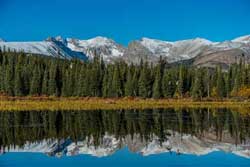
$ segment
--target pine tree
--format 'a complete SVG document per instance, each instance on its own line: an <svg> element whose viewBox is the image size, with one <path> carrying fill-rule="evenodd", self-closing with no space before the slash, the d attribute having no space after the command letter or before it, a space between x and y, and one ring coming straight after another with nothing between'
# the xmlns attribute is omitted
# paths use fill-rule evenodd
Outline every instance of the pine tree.
<svg viewBox="0 0 250 167"><path fill-rule="evenodd" d="M48 95L48 84L49 76L48 72L47 67L46 68L43 75L42 86L42 95Z"/></svg>
<svg viewBox="0 0 250 167"><path fill-rule="evenodd" d="M177 85L176 89L175 96L178 97L182 98L183 97L184 89L184 68L182 65L179 69L179 76L178 80L176 84Z"/></svg>
<svg viewBox="0 0 250 167"><path fill-rule="evenodd" d="M133 87L132 96L138 96L139 95L138 91L139 93L139 89L138 82L139 84L138 77L139 79L138 75L139 77L139 72L140 70L135 69L133 75L132 79L132 83Z"/></svg>
<svg viewBox="0 0 250 167"><path fill-rule="evenodd" d="M38 65L36 64L34 69L31 81L30 94L31 95L40 95L41 93L41 89L40 91L41 85L40 86L41 82L41 76Z"/></svg>
<svg viewBox="0 0 250 167"><path fill-rule="evenodd" d="M159 64L156 69L156 73L154 82L153 87L153 96L151 97L155 98L159 98L162 97L162 84L161 86L162 82L162 77L161 64Z"/></svg>
<svg viewBox="0 0 250 167"><path fill-rule="evenodd" d="M0 62L0 93L4 93L6 89L5 88L5 84L6 70L6 56L2 55Z"/></svg>
<svg viewBox="0 0 250 167"><path fill-rule="evenodd" d="M73 74L74 85L73 90L73 96L79 96L80 94L81 83L80 82L80 66L79 62L76 62Z"/></svg>
<svg viewBox="0 0 250 167"><path fill-rule="evenodd" d="M175 91L175 86L174 88L175 82L172 77L171 74L170 70L166 70L168 69L164 70L164 72L162 82L162 88L163 96L166 98L168 98L172 97Z"/></svg>
<svg viewBox="0 0 250 167"><path fill-rule="evenodd" d="M192 97L198 99L196 98L201 99L203 96L204 90L202 78L202 74L201 71L197 70L196 71L195 79L192 91Z"/></svg>
<svg viewBox="0 0 250 167"><path fill-rule="evenodd" d="M140 71L140 75L138 83L139 92L139 96L145 98L150 97L151 95L151 80L149 71L147 63L145 63L142 70Z"/></svg>
<svg viewBox="0 0 250 167"><path fill-rule="evenodd" d="M133 82L133 78L131 69L128 69L126 80L125 87L125 96L133 96L134 95L133 90L133 85L134 87Z"/></svg>
<svg viewBox="0 0 250 167"><path fill-rule="evenodd" d="M120 97L122 94L121 85L121 81L120 77L119 68L118 66L115 66L113 75L112 80L111 86L112 94L111 93L112 97Z"/></svg>
<svg viewBox="0 0 250 167"><path fill-rule="evenodd" d="M56 65L54 63L56 62L52 62L49 68L50 68L49 70L49 74L48 89L48 95L52 96L56 96L57 89L56 84Z"/></svg>
<svg viewBox="0 0 250 167"><path fill-rule="evenodd" d="M79 96L86 96L86 88L87 90L86 85L86 79L85 81L86 77L86 74L84 66L82 66L80 71L80 75L79 82L80 86L78 92L79 92Z"/></svg>
<svg viewBox="0 0 250 167"><path fill-rule="evenodd" d="M3 66L3 58L4 60L3 56L2 51L0 46L0 93L2 93L4 91L3 86L4 82L4 78L3 71L4 71Z"/></svg>
<svg viewBox="0 0 250 167"><path fill-rule="evenodd" d="M73 96L73 94L75 87L75 81L76 83L75 78L74 71L75 73L75 66L74 68L75 64L72 62L71 61L70 66L67 72L66 73L65 79L66 81L65 86L66 86L65 90L66 88L66 96Z"/></svg>
<svg viewBox="0 0 250 167"><path fill-rule="evenodd" d="M102 96L104 97L108 97L109 95L109 74L107 69L104 74L102 85Z"/></svg>
<svg viewBox="0 0 250 167"><path fill-rule="evenodd" d="M241 86L242 81L241 78L241 65L237 66L236 66L235 70L234 68L235 71L233 83L234 83L232 93L232 95L237 95L239 90Z"/></svg>
<svg viewBox="0 0 250 167"><path fill-rule="evenodd" d="M210 72L208 68L206 68L204 72L204 77L203 81L204 89L204 93L202 93L207 95L205 96L209 98L211 94L211 84L212 86L211 81L211 77Z"/></svg>
<svg viewBox="0 0 250 167"><path fill-rule="evenodd" d="M61 71L62 67L60 63L60 61L56 67L55 79L56 83L56 96L61 96L62 84L62 72Z"/></svg>
<svg viewBox="0 0 250 167"><path fill-rule="evenodd" d="M3 86L4 82L2 81L4 81L3 70L4 72L2 65L0 61L0 94L4 91Z"/></svg>
<svg viewBox="0 0 250 167"><path fill-rule="evenodd" d="M19 63L16 68L15 77L15 84L14 82L15 89L14 87L15 92L15 96L23 96L24 94L23 86L24 88L22 77L21 65Z"/></svg>
<svg viewBox="0 0 250 167"><path fill-rule="evenodd" d="M222 98L223 96L224 98L225 92L225 88L224 84L225 84L224 80L224 76L223 75L220 66L217 70L217 80L216 87L217 95Z"/></svg>
<svg viewBox="0 0 250 167"><path fill-rule="evenodd" d="M13 83L14 79L14 57L12 56L10 56L8 60L8 64L6 66L5 78L5 82L4 86L6 91L8 95L13 96L14 96L14 81Z"/></svg>
<svg viewBox="0 0 250 167"><path fill-rule="evenodd" d="M225 82L226 86L225 84L226 90L226 96L229 97L231 96L232 86L232 74L233 76L232 68L230 67L227 74L226 75L226 81L225 79L226 84Z"/></svg>

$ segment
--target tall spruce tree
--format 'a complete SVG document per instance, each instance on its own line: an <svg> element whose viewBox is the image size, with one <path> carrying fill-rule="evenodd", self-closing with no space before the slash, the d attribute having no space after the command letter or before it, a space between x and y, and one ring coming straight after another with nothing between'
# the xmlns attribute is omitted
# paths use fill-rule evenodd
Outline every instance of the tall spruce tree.
<svg viewBox="0 0 250 167"><path fill-rule="evenodd" d="M41 88L42 92L41 90L42 95L48 95L48 84L49 76L47 67L46 66L43 76L42 85L42 90Z"/></svg>
<svg viewBox="0 0 250 167"><path fill-rule="evenodd" d="M14 92L15 90L15 96L23 96L24 94L24 89L23 89L24 87L22 77L22 73L21 66L19 63L16 67L15 78L15 84L14 82L15 87Z"/></svg>
<svg viewBox="0 0 250 167"><path fill-rule="evenodd" d="M2 81L4 81L4 77L3 72L4 71L2 65L0 61L0 94L4 91L4 87L3 89L4 82Z"/></svg>
<svg viewBox="0 0 250 167"><path fill-rule="evenodd" d="M211 84L212 86L211 81L211 76L210 71L207 67L204 71L203 83L204 87L204 94L203 92L204 96L205 96L209 98L210 98L211 94Z"/></svg>
<svg viewBox="0 0 250 167"><path fill-rule="evenodd" d="M138 88L139 90L138 81L139 76L138 78L140 71L140 70L135 68L133 71L134 71L133 74L132 82L133 88L132 86L133 89L132 94L133 92L132 96L138 96L138 90L139 92Z"/></svg>
<svg viewBox="0 0 250 167"><path fill-rule="evenodd" d="M158 98L162 97L162 84L161 86L162 82L162 73L161 64L159 64L156 69L155 80L154 79L153 89L153 93L152 97L154 98Z"/></svg>
<svg viewBox="0 0 250 167"><path fill-rule="evenodd" d="M111 88L112 91L111 96L114 97L120 97L122 94L121 85L121 81L119 67L117 66L115 66L113 75L112 79Z"/></svg>
<svg viewBox="0 0 250 167"><path fill-rule="evenodd" d="M56 84L56 68L55 61L52 61L49 67L49 74L48 89L48 95L52 96L56 96L57 89Z"/></svg>
<svg viewBox="0 0 250 167"><path fill-rule="evenodd" d="M108 97L109 95L109 74L108 70L105 70L105 71L102 83L102 96L104 97Z"/></svg>
<svg viewBox="0 0 250 167"><path fill-rule="evenodd" d="M36 64L34 68L33 75L32 75L30 91L30 95L40 95L41 93L41 75L38 65Z"/></svg>
<svg viewBox="0 0 250 167"><path fill-rule="evenodd" d="M225 85L226 91L226 96L229 97L231 96L232 87L233 87L232 83L233 77L232 79L233 72L231 67L230 67L227 74L226 73L226 78L225 83L226 81Z"/></svg>
<svg viewBox="0 0 250 167"><path fill-rule="evenodd" d="M125 96L133 96L134 95L133 90L134 85L133 84L133 77L132 73L134 73L130 70L132 69L128 69L126 80L125 87Z"/></svg>
<svg viewBox="0 0 250 167"><path fill-rule="evenodd" d="M224 85L225 83L223 74L220 67L218 67L217 70L217 78L216 89L218 97L222 98L223 97L225 96L225 85Z"/></svg>
<svg viewBox="0 0 250 167"><path fill-rule="evenodd" d="M5 80L4 86L5 88L6 93L11 96L14 96L14 81L13 83L14 79L14 61L15 61L13 56L10 56L8 59L8 64L6 65Z"/></svg>
<svg viewBox="0 0 250 167"><path fill-rule="evenodd" d="M79 86L78 95L81 96L86 96L87 95L86 92L86 88L87 90L86 85L86 79L85 81L86 75L86 71L84 67L85 66L82 66L80 71L79 82L80 88Z"/></svg>
<svg viewBox="0 0 250 167"><path fill-rule="evenodd" d="M152 90L151 89L151 78L149 68L147 63L148 62L144 63L141 72L140 70L140 75L138 83L138 86L139 96L144 98L151 97Z"/></svg>
<svg viewBox="0 0 250 167"><path fill-rule="evenodd" d="M177 85L176 89L175 96L178 97L182 98L183 97L184 89L184 67L182 66L180 66L179 70L178 81L176 83L176 87Z"/></svg>
<svg viewBox="0 0 250 167"><path fill-rule="evenodd" d="M196 98L197 99L201 99L203 96L204 90L202 78L202 72L198 70L196 70L195 78L192 91L192 97Z"/></svg>
<svg viewBox="0 0 250 167"><path fill-rule="evenodd" d="M175 91L175 80L174 82L172 75L171 77L171 73L170 70L166 69L164 71L162 82L162 89L163 95L165 98L169 98L173 97L173 95Z"/></svg>

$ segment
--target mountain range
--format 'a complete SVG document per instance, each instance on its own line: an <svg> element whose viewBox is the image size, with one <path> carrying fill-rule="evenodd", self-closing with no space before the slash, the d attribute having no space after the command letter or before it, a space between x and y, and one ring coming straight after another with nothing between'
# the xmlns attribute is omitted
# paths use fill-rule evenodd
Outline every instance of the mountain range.
<svg viewBox="0 0 250 167"><path fill-rule="evenodd" d="M202 137L198 137L187 134L181 134L177 132L168 131L171 135L167 139L163 141L156 136L157 135L152 135L151 139L147 140L141 138L139 134L125 136L124 138L118 139L114 136L107 133L102 137L101 142L96 146L93 137L86 138L85 140L74 142L70 139L62 139L58 140L52 139L48 139L37 142L27 142L24 146L20 147L16 146L11 146L6 149L7 152L36 152L45 153L51 156L72 156L82 154L87 154L98 157L110 156L122 148L126 147L132 152L141 154L142 156L146 156L150 155L170 152L174 152L178 154L190 154L199 156L208 154L215 151L221 151L234 154L240 156L247 158L250 158L249 140L242 144L236 144L234 139L226 132L224 134L223 140L219 141L214 134L208 133Z"/></svg>
<svg viewBox="0 0 250 167"><path fill-rule="evenodd" d="M213 42L206 39L200 38L191 39L172 42L159 40L156 39L144 38L130 42L127 47L117 43L113 40L105 37L96 37L91 39L85 40L70 38L54 37L50 37L43 41L37 42L7 42L3 40L0 40L0 47L2 50L7 49L14 51L21 51L28 53L50 56L69 59L76 58L83 60L88 60L93 59L93 57L97 55L103 57L104 61L108 63L120 60L124 60L129 63L133 63L138 64L142 59L151 62L157 62L161 56L169 63L187 62L196 66L206 66L213 67L219 65L225 66L238 62L243 59L245 62L250 63L250 35L239 37L232 40L220 42Z"/></svg>

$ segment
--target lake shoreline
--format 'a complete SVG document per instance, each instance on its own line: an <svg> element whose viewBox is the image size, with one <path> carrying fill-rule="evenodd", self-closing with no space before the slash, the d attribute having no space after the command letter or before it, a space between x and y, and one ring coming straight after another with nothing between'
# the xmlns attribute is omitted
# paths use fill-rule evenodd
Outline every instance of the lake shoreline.
<svg viewBox="0 0 250 167"><path fill-rule="evenodd" d="M234 99L205 99L197 101L192 99L187 98L183 99L147 99L127 97L121 98L108 98L86 97L84 98L70 97L12 97L4 97L0 97L0 111L30 111L35 110L39 111L44 110L52 110L50 111L59 110L94 110L103 109L107 110L128 109L147 109L152 108L156 109L161 108L176 108L180 107L195 108L242 108L249 110L250 114L250 101L237 101Z"/></svg>

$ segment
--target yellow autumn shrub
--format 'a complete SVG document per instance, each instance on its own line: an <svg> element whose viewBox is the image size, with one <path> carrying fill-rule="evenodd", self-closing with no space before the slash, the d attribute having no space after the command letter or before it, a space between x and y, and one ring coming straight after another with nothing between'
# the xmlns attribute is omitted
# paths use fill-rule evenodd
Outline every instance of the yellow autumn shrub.
<svg viewBox="0 0 250 167"><path fill-rule="evenodd" d="M243 88L242 86L236 94L237 96L246 98L250 98L250 87L248 86L244 86Z"/></svg>

